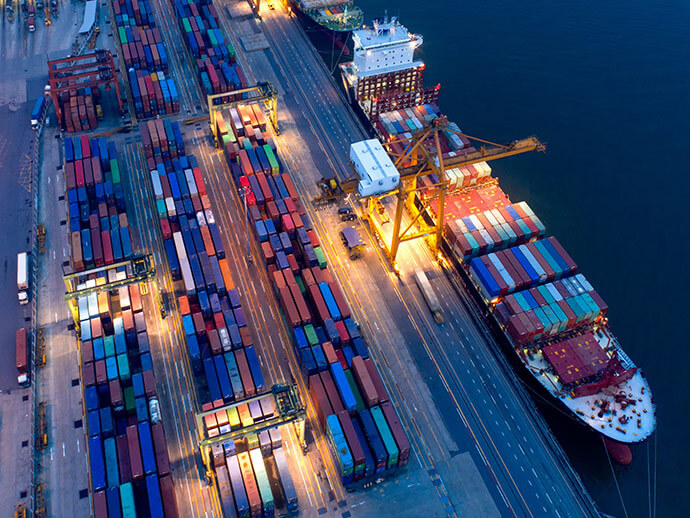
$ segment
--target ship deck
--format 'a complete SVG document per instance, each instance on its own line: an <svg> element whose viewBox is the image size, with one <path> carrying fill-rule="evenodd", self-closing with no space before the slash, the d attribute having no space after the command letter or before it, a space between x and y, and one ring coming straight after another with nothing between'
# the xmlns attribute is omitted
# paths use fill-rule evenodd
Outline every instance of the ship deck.
<svg viewBox="0 0 690 518"><path fill-rule="evenodd" d="M555 397L559 400L580 420L595 430L609 438L624 443L642 442L654 432L656 425L656 410L651 391L646 380L639 370L632 378L619 386L612 386L597 394L584 397L574 398L569 394L562 392L562 385L539 348L527 358L520 357L534 377ZM610 336L603 332L594 334L602 347L611 346ZM622 392L635 403L628 404L625 408L615 400L615 396ZM619 355L624 363L629 362L626 367L633 367L632 363L624 353ZM602 413L601 409L608 404L608 409ZM613 348L622 352L616 343Z"/></svg>

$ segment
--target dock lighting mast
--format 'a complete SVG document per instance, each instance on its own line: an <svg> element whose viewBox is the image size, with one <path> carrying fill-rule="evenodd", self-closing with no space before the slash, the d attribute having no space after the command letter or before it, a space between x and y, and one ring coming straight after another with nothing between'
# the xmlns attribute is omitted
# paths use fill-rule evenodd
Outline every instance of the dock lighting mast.
<svg viewBox="0 0 690 518"><path fill-rule="evenodd" d="M392 266L397 271L396 257L401 243L419 238L432 237L431 244L433 252L437 253L442 235L445 207L445 198L449 185L445 172L446 170L534 151L545 151L546 146L533 136L503 145L467 135L450 126L445 116L433 120L431 126L413 135L411 142L401 141L408 145L402 154L393 152L390 145L399 140L383 143L400 174L400 181L397 189L377 196L371 196L366 199L367 209L363 217L368 220L373 232L377 235ZM429 187L418 187L416 178L435 173L440 182L430 187L436 189L434 193L422 206L407 226L401 231L403 209L406 203L411 204L414 198L415 193ZM475 151L443 159L439 135L440 132L454 133L483 144ZM397 197L393 232L391 244L387 244L382 231L374 215L381 199L395 193ZM411 232L415 224L423 221L422 216L434 199L438 200L438 214L434 226L421 225L421 231ZM341 183L342 190L347 194L357 192L360 179L356 172L352 177ZM435 146L433 154L422 144L431 137ZM486 182L467 188L472 189L497 181L490 177Z"/></svg>

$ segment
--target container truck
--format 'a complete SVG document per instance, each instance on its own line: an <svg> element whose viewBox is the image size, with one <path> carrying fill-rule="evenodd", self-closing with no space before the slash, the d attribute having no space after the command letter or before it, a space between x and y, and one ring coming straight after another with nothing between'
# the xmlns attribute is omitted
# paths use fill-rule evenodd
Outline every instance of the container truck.
<svg viewBox="0 0 690 518"><path fill-rule="evenodd" d="M28 347L27 332L25 328L21 328L16 331L16 365L18 373L18 377L17 380L19 385L24 387L29 385L29 352Z"/></svg>
<svg viewBox="0 0 690 518"><path fill-rule="evenodd" d="M426 301L433 315L435 321L440 324L444 322L444 318L441 312L441 307L437 296L424 271L419 271L414 274L416 282Z"/></svg>
<svg viewBox="0 0 690 518"><path fill-rule="evenodd" d="M39 127L44 115L46 111L46 99L43 95L38 98L33 109L31 116L31 128L35 130Z"/></svg>
<svg viewBox="0 0 690 518"><path fill-rule="evenodd" d="M28 303L29 273L29 258L27 252L22 252L17 255L17 279L18 299L19 303L23 305Z"/></svg>

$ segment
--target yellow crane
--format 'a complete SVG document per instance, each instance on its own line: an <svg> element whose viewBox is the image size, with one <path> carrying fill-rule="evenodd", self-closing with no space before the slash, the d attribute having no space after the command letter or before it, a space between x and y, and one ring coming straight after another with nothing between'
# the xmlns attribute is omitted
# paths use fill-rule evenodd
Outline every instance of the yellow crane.
<svg viewBox="0 0 690 518"><path fill-rule="evenodd" d="M393 267L397 273L396 257L401 242L432 236L432 249L437 253L442 234L445 204L445 196L448 189L448 180L445 174L446 169L462 167L481 162L503 158L532 151L545 151L546 147L534 136L504 144L500 144L467 135L451 127L445 117L440 117L433 121L430 127L416 134L403 153L396 153L391 150L391 144L401 141L392 141L383 143L400 174L400 182L396 191L366 199L367 209L363 217L368 220L373 231L379 239ZM422 190L417 185L417 178L434 172L439 180L434 193L422 206L405 229L401 231L403 211L406 202L412 201L416 192ZM482 144L475 151L452 157L443 158L439 136L439 132L455 133ZM373 216L380 204L380 199L396 193L397 198L392 239L388 247L382 230ZM410 232L434 199L438 200L438 213L434 227L423 228L416 232ZM356 174L341 184L342 190L346 193L354 193L357 189L359 178ZM429 138L433 139L435 152L432 154L423 144ZM483 183L470 188L480 187L487 184ZM491 178L487 181L497 182Z"/></svg>

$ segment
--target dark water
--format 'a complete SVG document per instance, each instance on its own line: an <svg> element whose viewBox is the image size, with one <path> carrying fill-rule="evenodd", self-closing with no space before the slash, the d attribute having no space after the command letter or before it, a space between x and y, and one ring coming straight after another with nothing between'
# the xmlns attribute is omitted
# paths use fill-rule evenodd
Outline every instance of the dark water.
<svg viewBox="0 0 690 518"><path fill-rule="evenodd" d="M420 56L426 63L426 85L441 83L441 109L467 133L501 142L534 134L548 143L548 152L492 162L492 166L513 201L527 200L552 233L558 237L610 306L610 322L628 354L648 375L659 411L656 510L659 516L685 516L690 505L688 435L690 352L688 308L690 233L690 169L686 152L690 147L690 5L685 1L659 1L557 2L541 0L518 2L491 0L481 2L358 0L367 22L387 9L411 30L425 36ZM625 515L599 438L558 419L550 420L568 455L602 510L620 516ZM649 516L646 444L635 448L633 465L615 469L629 516Z"/></svg>

